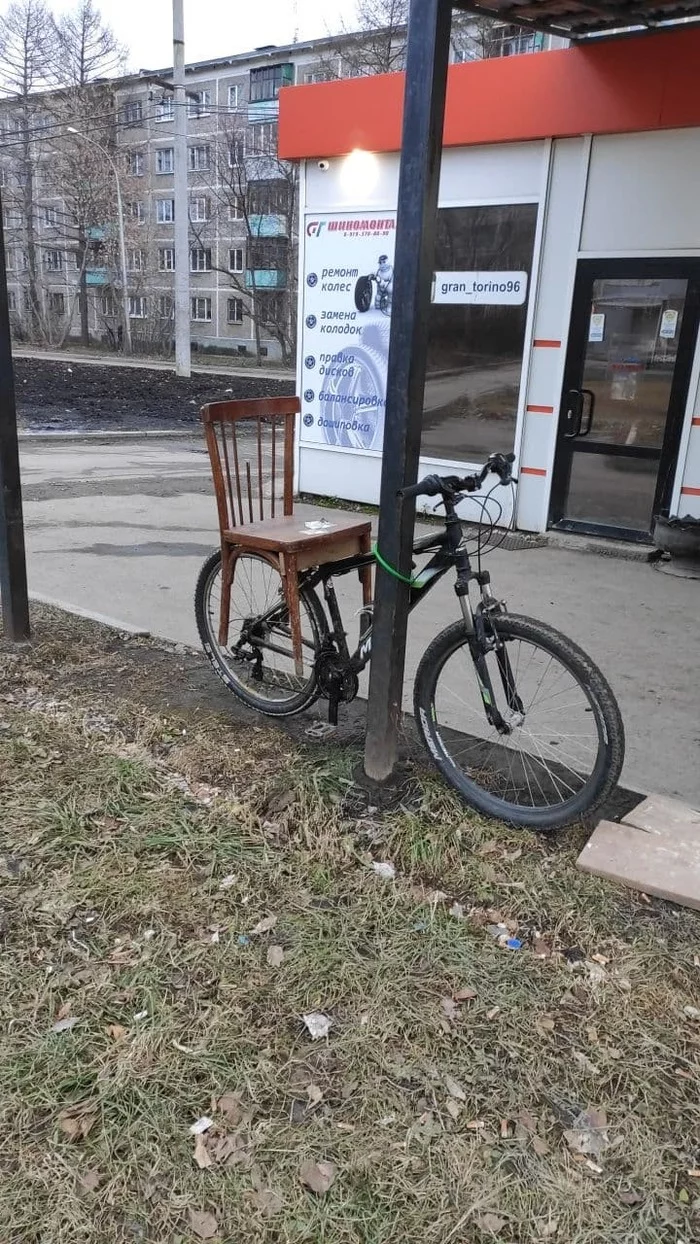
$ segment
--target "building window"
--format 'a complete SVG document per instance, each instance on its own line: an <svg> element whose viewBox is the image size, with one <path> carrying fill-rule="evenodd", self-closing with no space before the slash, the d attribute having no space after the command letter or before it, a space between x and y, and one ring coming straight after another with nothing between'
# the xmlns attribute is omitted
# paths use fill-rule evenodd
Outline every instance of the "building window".
<svg viewBox="0 0 700 1244"><path fill-rule="evenodd" d="M244 253L243 248L233 248L229 250L229 271L235 273L241 273L244 269Z"/></svg>
<svg viewBox="0 0 700 1244"><path fill-rule="evenodd" d="M235 203L229 204L228 211L228 217L229 221L239 221L243 220L243 212L237 200Z"/></svg>
<svg viewBox="0 0 700 1244"><path fill-rule="evenodd" d="M174 170L174 148L161 148L156 150L156 174L172 174Z"/></svg>
<svg viewBox="0 0 700 1244"><path fill-rule="evenodd" d="M128 218L142 224L146 218L145 203L142 201L135 201L126 204L126 214Z"/></svg>
<svg viewBox="0 0 700 1244"><path fill-rule="evenodd" d="M251 258L250 267L256 270L267 270L286 271L288 259L288 244L285 238L266 238L253 241L251 245Z"/></svg>
<svg viewBox="0 0 700 1244"><path fill-rule="evenodd" d="M171 320L174 318L174 301L171 295L160 295L158 301L158 313L160 318Z"/></svg>
<svg viewBox="0 0 700 1244"><path fill-rule="evenodd" d="M6 188L9 183L9 174L7 168L3 166L0 166L0 188Z"/></svg>
<svg viewBox="0 0 700 1244"><path fill-rule="evenodd" d="M50 292L48 298L49 313L56 316L62 316L65 312L65 298L63 292Z"/></svg>
<svg viewBox="0 0 700 1244"><path fill-rule="evenodd" d="M114 317L115 311L114 297L110 294L102 294L100 301L100 309L101 313L104 318Z"/></svg>
<svg viewBox="0 0 700 1244"><path fill-rule="evenodd" d="M211 103L211 92L208 88L195 92L190 92L188 98L188 116L191 118L203 117L209 114Z"/></svg>
<svg viewBox="0 0 700 1244"><path fill-rule="evenodd" d="M279 293L259 292L256 295L256 308L260 324L282 326L286 324L286 303L284 295Z"/></svg>
<svg viewBox="0 0 700 1244"><path fill-rule="evenodd" d="M232 297L227 300L227 322L230 324L242 324L244 319L243 308L243 302L242 298Z"/></svg>
<svg viewBox="0 0 700 1244"><path fill-rule="evenodd" d="M191 200L190 207L190 220L195 223L201 223L206 222L209 218L209 199L205 197L196 197Z"/></svg>
<svg viewBox="0 0 700 1244"><path fill-rule="evenodd" d="M303 70L302 80L304 84L312 84L317 82L320 78L319 72L312 70Z"/></svg>
<svg viewBox="0 0 700 1244"><path fill-rule="evenodd" d="M146 256L143 250L135 248L131 248L128 252L128 270L134 272L140 272L144 270L146 265Z"/></svg>
<svg viewBox="0 0 700 1244"><path fill-rule="evenodd" d="M277 155L278 129L276 122L266 122L250 126L249 135L250 140L249 149L251 154L260 155Z"/></svg>
<svg viewBox="0 0 700 1244"><path fill-rule="evenodd" d="M141 100L132 100L124 104L120 111L120 122L127 125L140 123L143 118L143 112Z"/></svg>
<svg viewBox="0 0 700 1244"><path fill-rule="evenodd" d="M210 167L210 147L207 145L195 145L188 148L188 167L190 171L207 171Z"/></svg>
<svg viewBox="0 0 700 1244"><path fill-rule="evenodd" d="M193 297L191 300L191 319L194 321L207 322L211 322L212 318L212 299L209 297Z"/></svg>
<svg viewBox="0 0 700 1244"><path fill-rule="evenodd" d="M231 85L228 89L228 105L229 111L234 111L237 109L239 102L239 85Z"/></svg>
<svg viewBox="0 0 700 1244"><path fill-rule="evenodd" d="M173 199L158 199L156 205L156 212L157 222L162 224L169 223L173 223L175 218L175 207Z"/></svg>
<svg viewBox="0 0 700 1244"><path fill-rule="evenodd" d="M175 250L171 247L166 248L159 248L158 255L158 265L160 271L175 271Z"/></svg>
<svg viewBox="0 0 700 1244"><path fill-rule="evenodd" d="M210 248L193 248L190 252L190 272L207 272L211 271L212 265L212 253Z"/></svg>
<svg viewBox="0 0 700 1244"><path fill-rule="evenodd" d="M147 316L147 300L145 296L130 296L128 301L129 303L129 317L133 319L145 319Z"/></svg>
<svg viewBox="0 0 700 1244"><path fill-rule="evenodd" d="M228 159L229 167L233 168L241 164L245 157L245 142L243 136L237 136L231 139L229 146Z"/></svg>
<svg viewBox="0 0 700 1244"><path fill-rule="evenodd" d="M43 209L43 225L47 228L57 228L59 223L58 210L56 207L45 206Z"/></svg>
<svg viewBox="0 0 700 1244"><path fill-rule="evenodd" d="M9 312L15 312L17 308L17 303L16 292L13 290L7 290L7 304Z"/></svg>
<svg viewBox="0 0 700 1244"><path fill-rule="evenodd" d="M45 252L44 258L45 266L48 271L55 272L62 271L63 267L63 251L56 249L50 249Z"/></svg>
<svg viewBox="0 0 700 1244"><path fill-rule="evenodd" d="M289 64L268 66L250 71L250 101L255 102L277 100L280 88L284 85L291 85L293 81L293 65Z"/></svg>
<svg viewBox="0 0 700 1244"><path fill-rule="evenodd" d="M127 170L130 175L138 177L144 176L145 172L145 154L142 152L130 152L127 156Z"/></svg>
<svg viewBox="0 0 700 1244"><path fill-rule="evenodd" d="M172 95L167 94L158 102L155 120L158 122L165 122L174 120L174 100Z"/></svg>
<svg viewBox="0 0 700 1244"><path fill-rule="evenodd" d="M5 208L3 215L3 223L5 229L12 229L19 228L22 223L22 215L18 208Z"/></svg>
<svg viewBox="0 0 700 1244"><path fill-rule="evenodd" d="M249 209L252 215L287 215L289 211L290 193L290 187L287 181L279 179L248 181Z"/></svg>
<svg viewBox="0 0 700 1244"><path fill-rule="evenodd" d="M522 300L517 306L485 301L477 304L435 302L430 306L428 358L422 440L423 456L465 462L480 461L486 452L513 450L526 325L529 285L537 217L537 204L521 204L442 208L438 212L434 269L438 272L472 273L494 271L524 274ZM452 377L448 391L444 388L446 374Z"/></svg>

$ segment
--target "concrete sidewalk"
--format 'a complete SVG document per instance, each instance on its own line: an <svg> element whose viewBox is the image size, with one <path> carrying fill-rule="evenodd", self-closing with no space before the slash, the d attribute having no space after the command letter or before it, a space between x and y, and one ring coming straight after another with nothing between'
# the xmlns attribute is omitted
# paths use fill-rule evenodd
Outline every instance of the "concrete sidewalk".
<svg viewBox="0 0 700 1244"><path fill-rule="evenodd" d="M70 442L22 444L22 457L31 590L46 598L99 614L177 641L198 644L191 601L200 564L218 542L208 459L200 440L131 440L105 444ZM700 667L700 584L662 574L646 564L553 548L535 548L520 552L496 551L488 558L496 592L506 598L512 610L546 620L582 645L606 673L621 704L628 741L623 781L634 789L672 795L697 806L700 801L700 719L696 673ZM445 578L410 618L405 704L409 706L415 669L428 642L458 614L451 581ZM338 581L348 628L354 638L360 598L357 583Z"/></svg>

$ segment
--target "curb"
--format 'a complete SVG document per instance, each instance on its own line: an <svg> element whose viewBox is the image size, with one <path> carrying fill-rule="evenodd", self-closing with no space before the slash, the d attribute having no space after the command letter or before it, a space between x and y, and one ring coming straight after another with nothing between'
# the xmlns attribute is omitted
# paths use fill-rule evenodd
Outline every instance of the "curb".
<svg viewBox="0 0 700 1244"><path fill-rule="evenodd" d="M71 603L47 596L41 593L29 592L30 601L52 607L108 627L113 630L126 633L140 637L151 637L151 632L147 630L104 614L86 609Z"/></svg>
<svg viewBox="0 0 700 1244"><path fill-rule="evenodd" d="M193 439L202 440L200 427L194 424L191 431L182 429L103 431L28 431L18 433L19 443L52 443L58 441L76 442L81 441L93 441L97 442L139 439Z"/></svg>

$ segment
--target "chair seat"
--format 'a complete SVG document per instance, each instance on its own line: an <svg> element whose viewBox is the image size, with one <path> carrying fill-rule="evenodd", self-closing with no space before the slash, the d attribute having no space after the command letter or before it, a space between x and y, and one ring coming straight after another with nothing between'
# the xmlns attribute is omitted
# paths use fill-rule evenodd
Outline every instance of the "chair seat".
<svg viewBox="0 0 700 1244"><path fill-rule="evenodd" d="M331 515L327 520L305 520L298 516L293 515L261 520L244 526L227 530L222 534L229 545L294 556L300 569L357 553L362 543L367 541L371 533L371 523L367 520L348 520L343 517L336 519ZM323 521L329 524L322 529L309 529L305 523L309 522Z"/></svg>

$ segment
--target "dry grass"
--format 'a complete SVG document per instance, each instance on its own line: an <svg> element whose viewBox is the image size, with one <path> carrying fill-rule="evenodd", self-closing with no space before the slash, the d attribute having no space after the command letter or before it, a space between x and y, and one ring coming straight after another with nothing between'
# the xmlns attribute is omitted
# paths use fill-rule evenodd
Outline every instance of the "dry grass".
<svg viewBox="0 0 700 1244"><path fill-rule="evenodd" d="M350 815L353 753L303 748L271 729L225 724L204 711L193 721L90 690L109 671L126 684L139 666L145 646L44 609L35 647L23 656L0 651L1 932L0 1235L1 1244L182 1243L214 1223L190 1214L214 1214L218 1240L239 1244L451 1244L553 1240L557 1244L690 1244L700 1233L699 1116L700 1025L683 1011L700 1003L700 920L688 912L625 892L574 871L577 837L546 843L472 818L428 775L406 811ZM607 1146L599 1159L573 1154L563 1136L581 1110L592 1106L607 1111ZM305 1159L332 1161L338 1176L325 1197L304 1189L298 1173ZM229 1159L199 1170L189 1124L206 1113L215 1120L206 1142L209 1152ZM516 924L522 950L502 949L484 926L501 917ZM329 1039L311 1043L300 1016L318 1009L334 1020ZM395 883L373 874L372 859L394 861ZM555 953L542 959L532 952L536 933L545 934ZM165 704L165 689L144 684L142 699ZM211 1104L227 1092L238 1095L225 1116ZM68 1031L52 1032L58 1016L79 1021ZM279 967L267 962L273 944L285 952ZM272 915L275 928L254 935L255 925ZM451 1002L465 987L476 991L473 1000Z"/></svg>

